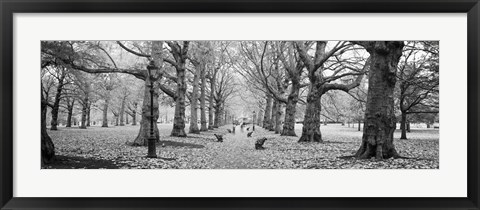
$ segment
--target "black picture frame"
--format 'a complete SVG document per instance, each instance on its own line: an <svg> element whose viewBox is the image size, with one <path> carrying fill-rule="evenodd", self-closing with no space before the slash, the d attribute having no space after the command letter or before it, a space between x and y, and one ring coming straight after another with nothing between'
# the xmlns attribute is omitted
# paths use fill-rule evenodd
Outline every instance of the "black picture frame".
<svg viewBox="0 0 480 210"><path fill-rule="evenodd" d="M1 104L0 153L1 157L0 174L0 209L162 209L301 209L460 209L479 209L479 154L478 135L480 131L478 123L479 81L479 20L480 6L478 0L411 0L407 1L391 0L339 0L335 1L327 0L258 0L254 1L240 0L223 1L219 0L102 0L98 1L86 0L0 0L1 16L1 49L2 54L0 58L1 68L1 89L0 94ZM285 12L290 13L348 13L352 12L359 13L467 13L468 37L468 154L468 180L467 197L463 198L308 198L163 198L38 198L13 197L13 141L13 39L13 13L167 13L201 13L205 12L222 13L256 13L260 12L273 13Z"/></svg>

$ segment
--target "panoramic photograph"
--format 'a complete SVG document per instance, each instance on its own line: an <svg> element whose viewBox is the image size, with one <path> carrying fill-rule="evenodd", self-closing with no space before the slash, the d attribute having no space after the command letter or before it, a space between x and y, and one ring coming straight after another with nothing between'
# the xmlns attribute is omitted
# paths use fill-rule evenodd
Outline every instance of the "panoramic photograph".
<svg viewBox="0 0 480 210"><path fill-rule="evenodd" d="M439 169L439 41L386 41L248 40L244 41L152 40L46 40L41 42L41 145L41 169L50 169L364 169Z"/></svg>

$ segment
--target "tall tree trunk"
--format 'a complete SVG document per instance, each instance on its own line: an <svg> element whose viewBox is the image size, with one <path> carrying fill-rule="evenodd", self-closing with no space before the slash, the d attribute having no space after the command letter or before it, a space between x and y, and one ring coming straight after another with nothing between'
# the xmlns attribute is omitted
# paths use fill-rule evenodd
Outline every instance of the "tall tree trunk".
<svg viewBox="0 0 480 210"><path fill-rule="evenodd" d="M296 106L298 101L300 86L300 84L292 79L292 85L290 93L287 99L286 109L285 112L285 120L282 133L281 135L284 136L297 136L295 132L295 128L296 118L295 120L296 112Z"/></svg>
<svg viewBox="0 0 480 210"><path fill-rule="evenodd" d="M224 120L222 122L222 126L227 124L228 122L228 114L225 110L224 115Z"/></svg>
<svg viewBox="0 0 480 210"><path fill-rule="evenodd" d="M120 113L119 112L120 118L120 126L125 126L124 120L125 106L126 101L126 97L125 95L122 99Z"/></svg>
<svg viewBox="0 0 480 210"><path fill-rule="evenodd" d="M128 114L125 115L126 122L127 126L129 123L129 119Z"/></svg>
<svg viewBox="0 0 480 210"><path fill-rule="evenodd" d="M219 102L215 104L215 115L214 126L212 127L217 128L221 126L221 122L223 117L223 113L222 106L223 108L222 102Z"/></svg>
<svg viewBox="0 0 480 210"><path fill-rule="evenodd" d="M275 134L278 134L282 133L282 123L284 119L284 107L285 105L279 101L277 103L277 107L275 119L276 120L275 127Z"/></svg>
<svg viewBox="0 0 480 210"><path fill-rule="evenodd" d="M320 119L321 109L321 94L322 90L318 89L316 85L310 85L310 90L308 94L307 99L306 111L304 117L302 132L302 136L300 137L299 142L323 142L322 137L320 130L321 123Z"/></svg>
<svg viewBox="0 0 480 210"><path fill-rule="evenodd" d="M91 103L89 102L87 107L87 111L86 124L87 127L90 127L91 117L90 119L91 115Z"/></svg>
<svg viewBox="0 0 480 210"><path fill-rule="evenodd" d="M361 121L359 119L358 124L358 131L362 130L361 129Z"/></svg>
<svg viewBox="0 0 480 210"><path fill-rule="evenodd" d="M159 138L159 133L157 125L157 120L159 116L159 105L158 103L159 89L157 85L157 80L154 84L153 101L153 105L150 104L151 97L150 94L150 78L145 79L145 87L143 103L142 110L142 117L140 123L140 129L138 134L132 144L135 146L147 146L148 142L148 138L150 135L151 122L151 118L153 117L154 125L153 123L154 134L158 140ZM153 116L149 115L151 114L151 109L153 109Z"/></svg>
<svg viewBox="0 0 480 210"><path fill-rule="evenodd" d="M171 134L171 136L181 137L185 137L187 136L184 129L185 129L185 95L186 91L185 72L184 67L185 69L185 64L183 64L181 68L177 70L177 90L175 111L173 128Z"/></svg>
<svg viewBox="0 0 480 210"><path fill-rule="evenodd" d="M393 157L399 157L393 143L393 136L396 125L396 120L394 106L394 91L396 80L397 65L402 54L402 50L404 46L403 42L399 41L389 42L380 41L376 42L364 42L360 45L364 46L370 55L372 63L369 73L368 88L362 143L355 156L361 159L374 157L377 159L381 159Z"/></svg>
<svg viewBox="0 0 480 210"><path fill-rule="evenodd" d="M82 129L86 129L87 127L86 123L88 111L88 97L85 97L83 101L82 108L81 121L80 128Z"/></svg>
<svg viewBox="0 0 480 210"><path fill-rule="evenodd" d="M401 114L401 122L400 127L401 131L401 135L400 139L407 139L406 132L406 115L407 115L405 111L402 111Z"/></svg>
<svg viewBox="0 0 480 210"><path fill-rule="evenodd" d="M64 82L66 75L65 69L63 69L59 78L58 79L58 83L56 91L56 93L53 106L52 107L51 116L52 114L51 125L51 130L57 130L58 120L58 114L61 97L62 92L63 90Z"/></svg>
<svg viewBox="0 0 480 210"><path fill-rule="evenodd" d="M73 107L68 109L67 118L67 122L66 127L71 127L72 123Z"/></svg>
<svg viewBox="0 0 480 210"><path fill-rule="evenodd" d="M199 76L200 70L195 68L195 72L192 87L193 85L192 91L190 105L191 110L190 111L191 116L190 121L189 133L200 133L200 131L198 125L198 114L197 112L198 108L197 103L198 105L198 101L199 81Z"/></svg>
<svg viewBox="0 0 480 210"><path fill-rule="evenodd" d="M200 72L201 83L200 90L200 104L201 126L200 131L207 131L208 129L207 125L206 110L206 106L205 102L206 98L205 90L206 86L206 71L204 67L203 66Z"/></svg>
<svg viewBox="0 0 480 210"><path fill-rule="evenodd" d="M102 112L103 112L102 117L102 127L108 127L108 106L109 100L108 98L106 99L105 100Z"/></svg>
<svg viewBox="0 0 480 210"><path fill-rule="evenodd" d="M277 124L277 114L279 106L279 102L277 100L273 99L273 102L271 116L271 120L269 130L271 131L275 131Z"/></svg>
<svg viewBox="0 0 480 210"><path fill-rule="evenodd" d="M132 115L132 125L137 125L136 115L136 111L135 110L133 111L131 117Z"/></svg>
<svg viewBox="0 0 480 210"><path fill-rule="evenodd" d="M60 102L61 93L62 89L61 87L58 87L53 106L52 105L51 116L52 114L51 123L51 130L58 130L57 126L58 124L58 114Z"/></svg>
<svg viewBox="0 0 480 210"><path fill-rule="evenodd" d="M137 102L133 102L133 109L131 109L132 125L137 125L136 116L137 114L136 109L137 111L137 106L138 106Z"/></svg>
<svg viewBox="0 0 480 210"><path fill-rule="evenodd" d="M257 120L257 124L259 127L263 127L263 118L264 118L263 114L263 110L259 110Z"/></svg>
<svg viewBox="0 0 480 210"><path fill-rule="evenodd" d="M41 165L50 163L54 161L55 157L55 150L54 145L52 141L47 132L46 120L47 110L47 102L42 93L41 100Z"/></svg>
<svg viewBox="0 0 480 210"><path fill-rule="evenodd" d="M214 102L215 84L215 78L216 77L212 76L210 78L210 87L209 104L209 118L208 129L212 130L213 128L214 130Z"/></svg>
<svg viewBox="0 0 480 210"><path fill-rule="evenodd" d="M186 81L186 76L185 72L186 68L186 63L188 47L189 42L185 41L183 43L183 48L176 44L169 44L172 49L173 56L176 61L176 67L175 65L177 79L176 84L177 82L177 88L175 96L175 111L173 128L170 136L181 137L186 137L187 135L185 131L185 99L187 86Z"/></svg>
<svg viewBox="0 0 480 210"><path fill-rule="evenodd" d="M270 129L271 121L272 103L272 97L270 95L266 95L265 116L264 114L263 127L264 128L268 130Z"/></svg>
<svg viewBox="0 0 480 210"><path fill-rule="evenodd" d="M72 123L73 107L74 107L75 99L72 98L72 100L70 104L70 99L67 98L67 122L66 127L71 127Z"/></svg>

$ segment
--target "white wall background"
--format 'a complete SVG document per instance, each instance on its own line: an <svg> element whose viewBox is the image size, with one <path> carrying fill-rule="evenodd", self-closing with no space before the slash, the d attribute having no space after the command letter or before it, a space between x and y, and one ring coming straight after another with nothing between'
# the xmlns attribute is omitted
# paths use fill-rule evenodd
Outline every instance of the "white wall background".
<svg viewBox="0 0 480 210"><path fill-rule="evenodd" d="M225 196L346 197L368 196L377 197L403 196L414 197L465 197L467 188L466 153L467 143L467 69L466 14L14 14L14 196L19 197L97 197L107 197L124 196L128 197ZM442 128L440 135L440 170L117 170L40 170L40 127L30 122L40 122L40 109L33 108L40 100L40 79L39 75L40 51L40 40L66 40L347 40L440 40L440 100ZM389 191L372 188L370 183L389 181ZM20 130L20 122L32 124L28 131ZM152 179L157 180L152 187Z"/></svg>

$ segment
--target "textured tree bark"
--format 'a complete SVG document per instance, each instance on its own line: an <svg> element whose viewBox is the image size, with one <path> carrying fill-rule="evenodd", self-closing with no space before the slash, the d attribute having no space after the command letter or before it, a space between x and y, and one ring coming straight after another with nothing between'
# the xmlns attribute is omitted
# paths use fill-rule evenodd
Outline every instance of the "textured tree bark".
<svg viewBox="0 0 480 210"><path fill-rule="evenodd" d="M90 127L91 119L90 121L91 114L90 116L91 112L91 104L89 101L87 108L86 124L87 127Z"/></svg>
<svg viewBox="0 0 480 210"><path fill-rule="evenodd" d="M287 99L287 101L285 113L285 121L283 126L283 130L281 134L281 136L297 136L295 132L295 125L296 121L295 117L296 113L296 105L298 101L300 86L300 84L296 81L292 79L292 84L291 91Z"/></svg>
<svg viewBox="0 0 480 210"><path fill-rule="evenodd" d="M67 118L67 122L66 127L71 127L72 118L73 112L73 106L72 109L68 109Z"/></svg>
<svg viewBox="0 0 480 210"><path fill-rule="evenodd" d="M359 119L358 124L358 131L362 130L361 129L361 121Z"/></svg>
<svg viewBox="0 0 480 210"><path fill-rule="evenodd" d="M206 112L206 106L205 101L206 97L205 93L206 83L206 72L204 67L202 67L200 73L201 82L200 91L200 106L201 126L200 131L207 131L208 129L207 125Z"/></svg>
<svg viewBox="0 0 480 210"><path fill-rule="evenodd" d="M119 117L118 113L114 113L115 122L115 126L119 126Z"/></svg>
<svg viewBox="0 0 480 210"><path fill-rule="evenodd" d="M153 122L157 122L159 115L159 105L158 103L159 89L156 85L157 80L154 84L153 101L153 106L150 102L150 78L145 79L145 87L143 103L142 110L142 118L140 124L140 130L138 134L133 143L134 146L147 146L148 142L148 138L150 135L151 121L151 117L153 117ZM157 123L153 123L154 133L158 140L159 138L159 133ZM150 115L151 107L153 110L153 116Z"/></svg>
<svg viewBox="0 0 480 210"><path fill-rule="evenodd" d="M214 128L214 102L215 84L215 77L211 76L210 79L210 87L209 104L209 119L208 128L209 130L213 130Z"/></svg>
<svg viewBox="0 0 480 210"><path fill-rule="evenodd" d="M108 127L108 106L109 100L108 98L106 99L105 100L102 112L102 127Z"/></svg>
<svg viewBox="0 0 480 210"><path fill-rule="evenodd" d="M285 120L284 109L284 104L280 102L277 102L277 107L275 121L276 119L275 128L275 134L279 134L282 133L282 125L284 118Z"/></svg>
<svg viewBox="0 0 480 210"><path fill-rule="evenodd" d="M197 112L198 108L197 104L198 104L199 81L199 76L200 70L195 68L195 72L192 87L193 85L190 103L190 113L191 117L190 122L189 133L200 133L200 131L198 125L198 114Z"/></svg>
<svg viewBox="0 0 480 210"><path fill-rule="evenodd" d="M362 141L361 145L355 155L357 158L364 159L374 157L377 159L384 159L392 157L399 157L393 143L393 136L396 125L396 119L394 109L394 91L396 80L397 65L402 54L402 50L404 46L403 42L396 41L390 42L379 41L377 42L361 42L360 44L369 52L372 62L369 73L369 82L366 107Z"/></svg>
<svg viewBox="0 0 480 210"><path fill-rule="evenodd" d="M47 106L47 102L45 98L44 98L42 93L41 100L41 165L47 164L53 162L55 158L55 150L54 145L52 141L47 132L46 122Z"/></svg>
<svg viewBox="0 0 480 210"><path fill-rule="evenodd" d="M320 119L321 109L321 94L317 93L323 91L315 86L311 85L310 90L307 97L307 101L306 110L304 118L302 131L302 135L299 140L299 142L323 142L322 137L320 130L321 123Z"/></svg>
<svg viewBox="0 0 480 210"><path fill-rule="evenodd" d="M271 131L275 131L275 129L277 124L277 120L276 117L277 119L278 105L278 101L274 99L272 99L273 101L272 109L271 113L271 117L269 126L268 130Z"/></svg>
<svg viewBox="0 0 480 210"><path fill-rule="evenodd" d="M175 110L174 117L173 128L171 132L171 136L180 137L186 137L187 135L185 131L185 101L187 85L186 82L186 62L189 42L184 40L182 48L178 43L168 42L167 43L171 48L172 54L176 62L175 66L177 79L176 81L177 87L174 99L175 99ZM160 55L163 48L159 48L159 53Z"/></svg>
<svg viewBox="0 0 480 210"><path fill-rule="evenodd" d="M58 124L58 114L60 102L61 91L62 91L61 87L58 87L53 106L52 107L51 113L52 117L51 122L51 130L58 130L57 126Z"/></svg>
<svg viewBox="0 0 480 210"><path fill-rule="evenodd" d="M174 122L173 128L171 134L171 136L181 137L185 137L187 136L184 129L185 129L185 96L186 92L185 69L185 63L181 63L177 64L181 67L177 68L177 94L175 99L176 103L175 109Z"/></svg>
<svg viewBox="0 0 480 210"><path fill-rule="evenodd" d="M67 122L66 127L71 127L72 123L73 108L74 106L75 101L73 98L71 104L68 98L67 100Z"/></svg>
<svg viewBox="0 0 480 210"><path fill-rule="evenodd" d="M57 129L58 123L58 113L60 104L61 96L63 89L65 79L66 75L65 69L59 73L61 74L60 77L58 79L58 83L55 96L54 102L52 107L51 116L52 114L51 125L51 130L59 130Z"/></svg>
<svg viewBox="0 0 480 210"><path fill-rule="evenodd" d="M88 111L88 97L85 97L83 101L82 108L81 121L80 128L82 129L86 129L87 127L86 123Z"/></svg>
<svg viewBox="0 0 480 210"><path fill-rule="evenodd" d="M401 112L401 124L400 122L401 135L400 139L407 139L406 132L407 128L406 130L406 114L407 116L406 112Z"/></svg>
<svg viewBox="0 0 480 210"><path fill-rule="evenodd" d="M270 128L271 121L272 103L272 97L270 95L266 95L265 116L264 114L263 127L263 128L268 129Z"/></svg>
<svg viewBox="0 0 480 210"><path fill-rule="evenodd" d="M222 122L223 110L223 106L222 102L220 102L215 104L215 118L213 127L216 128L220 127Z"/></svg>

